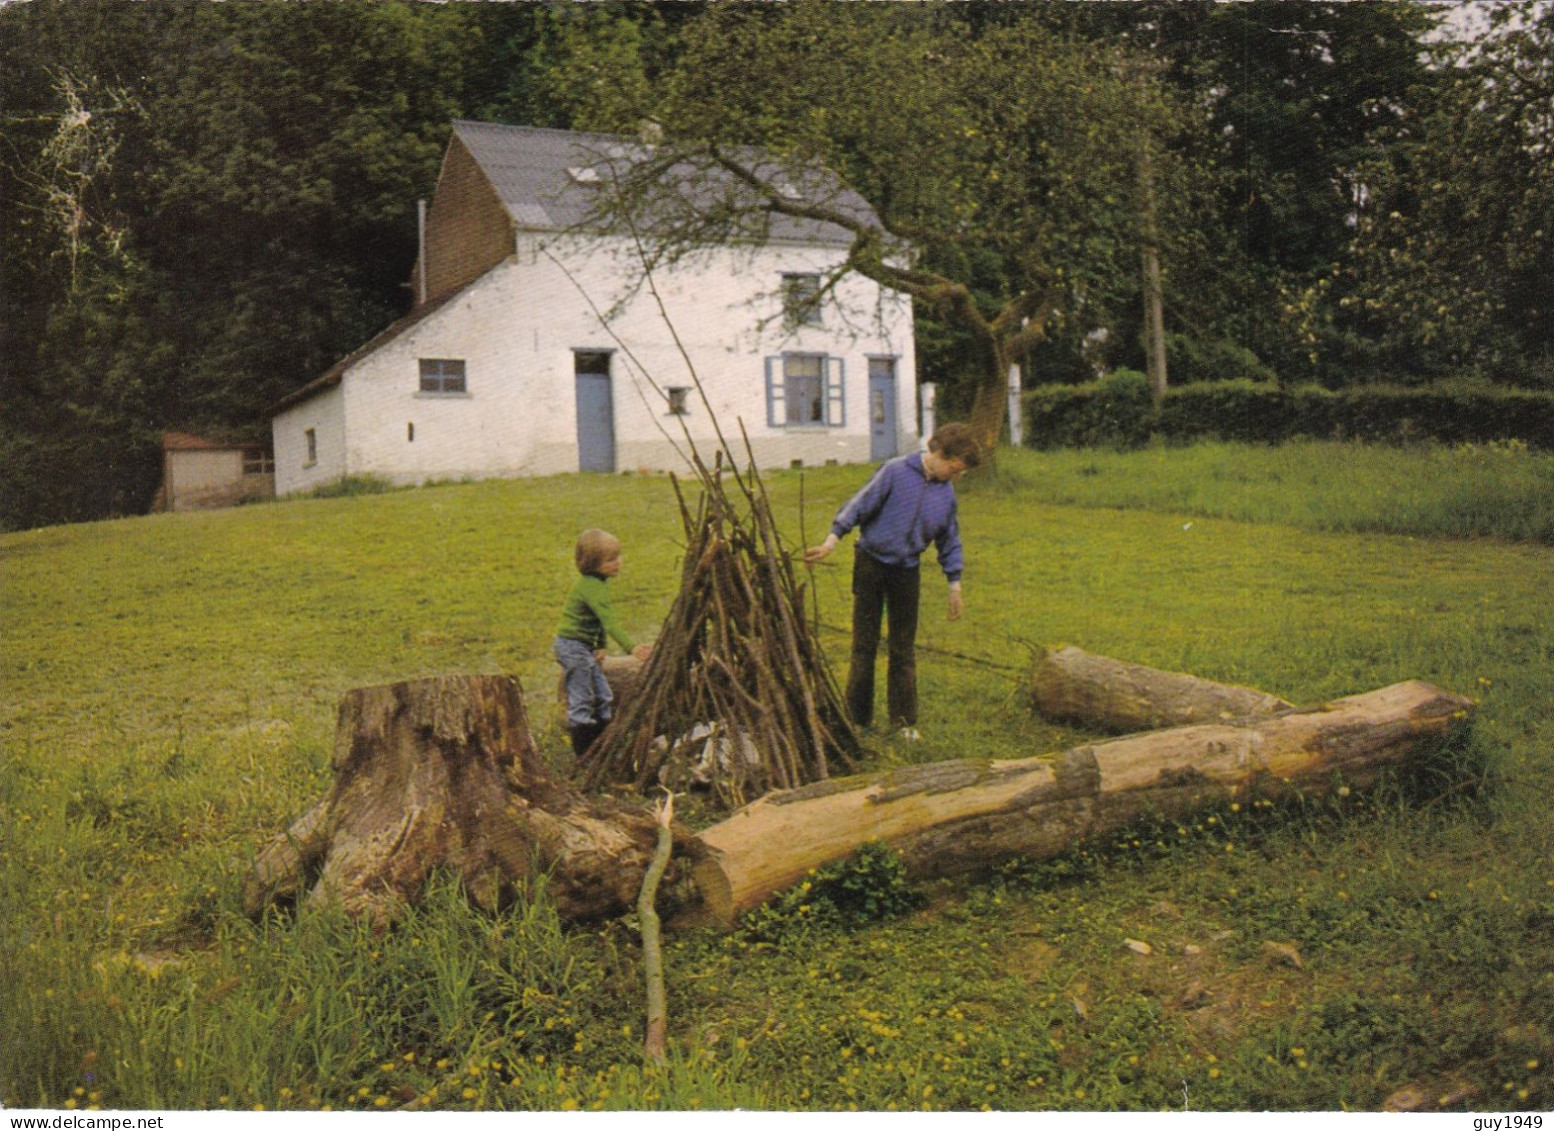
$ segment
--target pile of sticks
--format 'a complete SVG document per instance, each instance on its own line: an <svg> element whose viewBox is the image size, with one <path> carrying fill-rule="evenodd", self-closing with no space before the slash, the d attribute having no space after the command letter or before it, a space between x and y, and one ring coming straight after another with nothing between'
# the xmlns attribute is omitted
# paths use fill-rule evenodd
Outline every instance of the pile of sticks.
<svg viewBox="0 0 1554 1131"><path fill-rule="evenodd" d="M581 770L585 787L630 783L641 790L660 784L679 790L694 782L709 786L719 801L737 807L773 789L788 789L855 769L861 748L814 630L804 617L804 591L781 544L765 491L752 462L747 473L725 472L721 450L711 471L697 455L691 460L703 490L694 509L672 476L687 540L680 589L647 662L638 694L628 701L590 749ZM731 478L739 498L731 499L724 485Z"/></svg>

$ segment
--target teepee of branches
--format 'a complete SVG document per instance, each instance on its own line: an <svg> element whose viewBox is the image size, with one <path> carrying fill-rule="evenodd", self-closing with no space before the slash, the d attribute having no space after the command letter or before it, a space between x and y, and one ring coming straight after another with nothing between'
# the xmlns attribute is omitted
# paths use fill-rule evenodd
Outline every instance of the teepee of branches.
<svg viewBox="0 0 1554 1131"><path fill-rule="evenodd" d="M690 460L702 487L700 499L689 503L678 479L672 477L687 539L679 592L654 645L636 695L626 702L584 758L583 779L586 787L628 782L641 789L660 783L681 789L694 779L708 783L720 801L738 806L772 789L788 789L855 769L860 746L814 630L804 617L804 590L779 539L769 501L752 459L745 475L724 467L722 448L711 471L696 454ZM730 479L738 490L733 498L724 486Z"/></svg>

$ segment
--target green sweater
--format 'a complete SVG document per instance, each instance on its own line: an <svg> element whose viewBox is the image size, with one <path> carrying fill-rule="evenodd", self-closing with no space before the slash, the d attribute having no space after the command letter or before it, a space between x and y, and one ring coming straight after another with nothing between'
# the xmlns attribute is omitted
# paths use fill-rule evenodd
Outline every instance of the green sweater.
<svg viewBox="0 0 1554 1131"><path fill-rule="evenodd" d="M612 638L627 652L633 650L634 642L621 626L612 605L606 578L590 575L580 575L567 597L558 631L559 636L580 641L597 651L605 646L606 635Z"/></svg>

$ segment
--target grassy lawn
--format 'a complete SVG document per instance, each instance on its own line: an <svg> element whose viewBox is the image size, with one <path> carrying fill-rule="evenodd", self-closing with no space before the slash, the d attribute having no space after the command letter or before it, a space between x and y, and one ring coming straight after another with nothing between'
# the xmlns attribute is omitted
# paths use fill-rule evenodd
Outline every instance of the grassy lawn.
<svg viewBox="0 0 1554 1131"><path fill-rule="evenodd" d="M1034 718L1024 689L1038 648L1061 643L1314 702L1417 677L1480 700L1478 718L1446 789L1408 778L1335 802L1207 812L1190 824L1142 828L1047 863L1013 863L973 884L926 885L919 908L859 927L787 911L730 934L684 930L666 948L673 1063L661 1071L641 1067L642 979L632 924L562 928L542 890L499 916L480 916L445 889L381 936L324 912L248 922L237 893L253 851L325 789L336 706L346 688L446 671L512 671L524 681L542 750L563 764L549 648L579 527L600 524L622 537L627 558L615 595L630 630L650 639L678 581L680 512L665 478L622 476L477 483L58 528L0 536L0 999L0 1102L7 1106L142 1108L415 1108L1376 1109L1405 1087L1428 1110L1549 1109L1554 1095L1554 833L1546 812L1554 781L1554 460L1511 448L1393 450L1308 443L1274 450L1225 445L1130 453L1010 453L962 488L967 617L950 624L930 568L921 633L922 744L872 740L877 763L1041 755L1093 738ZM863 468L774 472L767 482L793 546L817 542ZM815 574L824 641L841 674L852 540Z"/></svg>

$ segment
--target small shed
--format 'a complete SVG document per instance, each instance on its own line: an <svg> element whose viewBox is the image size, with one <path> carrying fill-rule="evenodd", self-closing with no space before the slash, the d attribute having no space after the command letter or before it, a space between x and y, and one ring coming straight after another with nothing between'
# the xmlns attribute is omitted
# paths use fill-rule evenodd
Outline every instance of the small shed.
<svg viewBox="0 0 1554 1131"><path fill-rule="evenodd" d="M260 498L272 497L275 492L274 465L264 446L256 441L214 439L181 432L164 432L162 440L163 479L154 510L175 512L226 507Z"/></svg>

